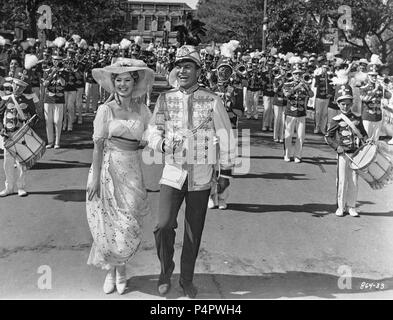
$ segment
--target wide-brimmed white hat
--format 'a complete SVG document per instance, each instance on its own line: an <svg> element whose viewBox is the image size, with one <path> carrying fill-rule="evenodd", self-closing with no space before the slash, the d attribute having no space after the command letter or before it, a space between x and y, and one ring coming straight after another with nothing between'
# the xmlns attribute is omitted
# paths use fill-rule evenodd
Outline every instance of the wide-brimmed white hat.
<svg viewBox="0 0 393 320"><path fill-rule="evenodd" d="M103 68L96 68L92 70L92 76L100 86L104 88L107 92L112 93L115 91L114 84L112 78L112 74L120 74L128 72L138 72L139 77L132 91L132 97L134 98L142 96L148 91L152 88L154 80L154 71L147 67L146 63L141 60L126 58L119 57L119 58L112 58L112 64Z"/></svg>

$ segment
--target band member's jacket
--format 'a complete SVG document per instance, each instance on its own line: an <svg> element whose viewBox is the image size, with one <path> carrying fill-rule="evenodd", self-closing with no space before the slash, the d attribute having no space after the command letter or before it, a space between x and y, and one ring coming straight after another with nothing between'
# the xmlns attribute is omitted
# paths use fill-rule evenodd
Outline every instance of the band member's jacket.
<svg viewBox="0 0 393 320"><path fill-rule="evenodd" d="M362 119L365 120L375 122L381 121L382 119L381 101L383 98L390 99L391 93L387 90L383 90L381 85L368 82L366 85L360 88L360 96L362 103Z"/></svg>
<svg viewBox="0 0 393 320"><path fill-rule="evenodd" d="M295 90L296 85L297 86L298 82L289 82L283 84L283 92L285 97L287 98L287 102L285 111L285 115L295 117L301 117L306 116L306 108L308 103L308 99L313 96L313 93L309 87L302 86Z"/></svg>
<svg viewBox="0 0 393 320"><path fill-rule="evenodd" d="M275 96L274 87L274 77L272 69L269 69L263 73L262 76L262 87L263 95L269 97L273 97Z"/></svg>
<svg viewBox="0 0 393 320"><path fill-rule="evenodd" d="M352 122L362 136L362 140L346 122L343 118L341 113L333 118L329 128L325 136L325 139L328 145L330 145L335 151L340 146L343 148L344 152L349 154L353 153L359 149L362 144L367 138L367 134L362 123L361 117L356 115L351 112L351 113L346 114L347 118Z"/></svg>
<svg viewBox="0 0 393 320"><path fill-rule="evenodd" d="M332 91L332 86L330 82L326 73L325 74L317 75L315 77L315 82L314 82L316 89L316 93L315 97L319 99L328 99L332 97L331 95Z"/></svg>
<svg viewBox="0 0 393 320"><path fill-rule="evenodd" d="M51 67L49 70L45 71L44 79L42 84L46 87L45 94L44 103L53 104L65 104L65 97L64 95L67 77L67 73L64 69L60 68Z"/></svg>
<svg viewBox="0 0 393 320"><path fill-rule="evenodd" d="M164 141L183 141L180 147L173 152L165 155L165 164L160 184L164 184L180 190L187 179L189 191L209 190L211 187L214 170L220 170L221 174L231 174L231 170L234 165L236 146L236 141L227 112L221 99L211 91L196 84L187 90L176 89L160 94L151 121L145 134L145 139L153 150L163 153Z"/></svg>
<svg viewBox="0 0 393 320"><path fill-rule="evenodd" d="M18 104L23 115L19 114L18 110L13 99L11 95L7 96L3 96L0 100L0 118L6 133L8 134L17 131L23 125L25 121L29 119L36 114L35 104L32 99L28 99L24 94L17 96L13 96Z"/></svg>
<svg viewBox="0 0 393 320"><path fill-rule="evenodd" d="M273 104L280 107L285 107L287 104L287 100L285 96L283 91L284 81L281 79L275 79L274 82L274 90L275 94Z"/></svg>

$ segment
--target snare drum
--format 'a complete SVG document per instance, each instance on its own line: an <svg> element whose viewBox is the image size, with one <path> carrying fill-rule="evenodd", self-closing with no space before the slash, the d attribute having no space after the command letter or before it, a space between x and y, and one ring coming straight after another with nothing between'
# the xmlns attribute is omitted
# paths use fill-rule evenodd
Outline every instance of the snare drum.
<svg viewBox="0 0 393 320"><path fill-rule="evenodd" d="M352 159L351 168L357 171L358 174L374 189L381 189L392 180L393 176L393 170L392 161L378 150L378 146L374 143L371 142L366 144L356 151L351 159Z"/></svg>
<svg viewBox="0 0 393 320"><path fill-rule="evenodd" d="M42 140L33 129L30 128L29 123L23 124L23 126L4 141L4 147L19 163L23 165L28 169L32 167L42 156L46 150L45 145L45 141Z"/></svg>

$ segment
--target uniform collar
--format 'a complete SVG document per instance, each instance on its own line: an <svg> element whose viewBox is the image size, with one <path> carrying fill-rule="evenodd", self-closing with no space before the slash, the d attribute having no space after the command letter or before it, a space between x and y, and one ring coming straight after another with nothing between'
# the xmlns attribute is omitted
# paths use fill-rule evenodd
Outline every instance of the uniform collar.
<svg viewBox="0 0 393 320"><path fill-rule="evenodd" d="M199 85L197 82L196 84L187 89L185 89L181 87L179 89L181 92L188 95L198 90L199 89Z"/></svg>

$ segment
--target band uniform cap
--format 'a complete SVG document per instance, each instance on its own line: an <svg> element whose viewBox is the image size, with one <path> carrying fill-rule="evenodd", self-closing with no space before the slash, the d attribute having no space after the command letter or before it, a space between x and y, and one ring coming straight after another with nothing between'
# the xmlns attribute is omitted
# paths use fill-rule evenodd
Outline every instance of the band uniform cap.
<svg viewBox="0 0 393 320"><path fill-rule="evenodd" d="M176 64L182 61L192 61L196 63L200 68L201 66L201 61L200 56L197 50L194 46L188 45L183 45L182 47L178 48L176 53L175 64Z"/></svg>
<svg viewBox="0 0 393 320"><path fill-rule="evenodd" d="M367 72L370 75L377 75L379 74L377 68L378 70L378 66L375 64L371 64L371 63L368 65Z"/></svg>
<svg viewBox="0 0 393 320"><path fill-rule="evenodd" d="M363 58L359 60L358 63L361 64L368 65L369 63L367 59Z"/></svg>
<svg viewBox="0 0 393 320"><path fill-rule="evenodd" d="M146 63L141 60L120 57L112 59L112 64L103 68L96 68L92 70L92 75L98 84L104 88L107 92L111 93L115 92L114 84L112 78L112 74L120 74L130 72L138 72L139 77L137 82L136 82L132 91L132 98L140 97L147 93L152 88L154 80L154 71L147 66Z"/></svg>
<svg viewBox="0 0 393 320"><path fill-rule="evenodd" d="M13 79L13 82L21 86L27 87L28 85L29 87L29 77L28 70L24 69L19 72L18 71L16 75Z"/></svg>
<svg viewBox="0 0 393 320"><path fill-rule="evenodd" d="M337 86L336 91L336 101L338 102L347 99L353 99L353 95L351 86L347 84L339 86Z"/></svg>

